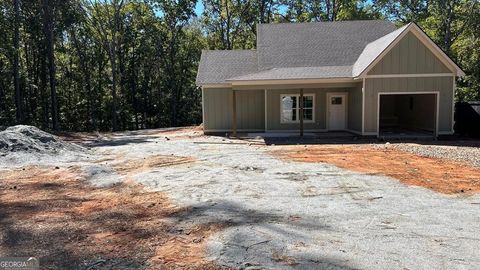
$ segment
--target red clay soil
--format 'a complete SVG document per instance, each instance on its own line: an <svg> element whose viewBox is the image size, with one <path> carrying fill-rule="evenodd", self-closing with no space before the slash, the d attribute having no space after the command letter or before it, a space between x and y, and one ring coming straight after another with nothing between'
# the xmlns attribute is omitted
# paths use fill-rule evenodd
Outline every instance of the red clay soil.
<svg viewBox="0 0 480 270"><path fill-rule="evenodd" d="M95 188L79 177L79 169L75 167L65 168L50 168L28 167L21 169L0 171L0 254L7 254L13 256L38 256L43 269L137 269L146 267L150 269L225 269L204 260L204 239L221 228L221 224L206 224L195 227L186 233L176 228L177 224L171 220L189 215L189 209L174 208L164 194L159 192L145 192L141 186L130 184L121 184L108 188Z"/></svg>
<svg viewBox="0 0 480 270"><path fill-rule="evenodd" d="M424 157L390 148L378 148L367 145L315 145L311 146L295 146L279 147L273 150L273 154L279 156L284 159L303 162L320 162L329 163L341 168L374 175L384 175L394 178L407 185L419 186L431 189L437 192L448 194L480 192L480 169L476 168L457 162L441 159Z"/></svg>

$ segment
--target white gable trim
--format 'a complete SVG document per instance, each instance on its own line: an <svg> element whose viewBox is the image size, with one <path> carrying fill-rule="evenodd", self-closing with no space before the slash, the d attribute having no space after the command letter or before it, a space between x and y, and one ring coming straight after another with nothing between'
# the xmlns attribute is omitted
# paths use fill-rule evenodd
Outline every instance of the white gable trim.
<svg viewBox="0 0 480 270"><path fill-rule="evenodd" d="M404 38L407 33L412 32L432 53L444 64L457 76L464 76L465 74L448 56L444 53L442 49L437 45L425 34L423 30L414 23L412 22L403 30L401 34L396 37L374 60L358 75L358 78L366 78L369 71L379 63L383 59L385 55L389 52Z"/></svg>

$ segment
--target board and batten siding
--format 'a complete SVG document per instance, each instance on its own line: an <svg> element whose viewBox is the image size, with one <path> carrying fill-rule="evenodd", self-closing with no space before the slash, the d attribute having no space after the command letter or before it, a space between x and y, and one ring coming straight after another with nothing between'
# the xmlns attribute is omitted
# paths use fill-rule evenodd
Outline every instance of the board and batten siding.
<svg viewBox="0 0 480 270"><path fill-rule="evenodd" d="M410 32L403 37L368 73L365 82L365 106L364 110L365 118L364 128L365 133L370 134L378 132L377 127L378 93L383 92L439 92L439 102L438 129L439 133L446 133L452 131L452 118L454 86L452 70L448 67L423 44L414 34ZM412 75L424 74L427 76L430 74L439 74L443 76L423 77L419 76L405 77L388 77L388 75L397 75L399 74ZM369 75L383 75L383 78L368 78Z"/></svg>
<svg viewBox="0 0 480 270"><path fill-rule="evenodd" d="M224 88L220 89L216 88L205 88L202 90L203 96L202 101L203 99L204 128L206 132L213 132L232 131L232 104L233 94L232 89ZM237 109L237 129L243 131L256 131L264 129L264 90L250 90L246 91L236 91Z"/></svg>
<svg viewBox="0 0 480 270"><path fill-rule="evenodd" d="M348 94L348 129L353 131L362 132L362 101L363 97L362 92L362 83L358 83L354 88L349 89Z"/></svg>
<svg viewBox="0 0 480 270"><path fill-rule="evenodd" d="M438 132L452 132L453 80L453 76L451 77L433 77L387 78L372 78L366 79L365 85L366 89L365 94L365 132L372 133L377 132L377 124L378 96L379 92L439 92L439 123Z"/></svg>
<svg viewBox="0 0 480 270"><path fill-rule="evenodd" d="M441 62L417 37L413 33L409 32L395 46L369 71L368 75L399 74L437 73L449 73L453 72Z"/></svg>
<svg viewBox="0 0 480 270"><path fill-rule="evenodd" d="M281 115L280 111L281 101L280 102L281 95L286 94L299 95L300 91L299 89L269 89L267 93L267 127L268 131L291 130L299 130L299 123L281 123ZM314 94L315 98L315 123L304 123L304 130L324 130L326 127L325 115L326 111L326 95L327 89L304 89L304 95Z"/></svg>
<svg viewBox="0 0 480 270"><path fill-rule="evenodd" d="M349 84L350 87L332 88L328 85L329 88L322 88L326 85L319 84L316 86L320 88L304 88L304 95L313 94L315 95L315 123L304 123L304 129L308 131L323 131L327 129L326 123L327 111L327 101L326 99L327 93L348 93L347 121L347 128L356 131L361 132L362 111L362 100L361 83ZM281 95L287 94L299 95L300 91L299 89L267 89L267 127L268 131L291 131L299 129L299 123L281 123L281 117L280 108L281 104L280 99Z"/></svg>

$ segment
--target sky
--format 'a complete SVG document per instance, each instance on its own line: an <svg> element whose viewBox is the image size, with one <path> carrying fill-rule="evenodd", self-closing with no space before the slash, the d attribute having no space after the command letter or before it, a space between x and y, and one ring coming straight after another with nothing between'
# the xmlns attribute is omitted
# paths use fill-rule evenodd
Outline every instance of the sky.
<svg viewBox="0 0 480 270"><path fill-rule="evenodd" d="M197 16L201 16L202 12L203 12L204 8L202 1L198 1L195 8L195 14L196 12Z"/></svg>
<svg viewBox="0 0 480 270"><path fill-rule="evenodd" d="M202 1L197 1L195 8L195 12L198 17L200 17L201 16L203 11L204 11L204 6ZM286 7L280 7L280 12L284 12L286 10ZM367 0L366 2L367 6L368 4L372 4L372 0ZM283 10L284 8L285 10Z"/></svg>

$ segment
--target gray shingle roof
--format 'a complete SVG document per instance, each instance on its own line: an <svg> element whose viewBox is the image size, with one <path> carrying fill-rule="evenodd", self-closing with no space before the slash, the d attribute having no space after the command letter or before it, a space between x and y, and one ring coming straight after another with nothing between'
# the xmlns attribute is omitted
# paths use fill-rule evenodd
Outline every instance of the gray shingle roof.
<svg viewBox="0 0 480 270"><path fill-rule="evenodd" d="M352 78L352 69L360 70L379 48L383 47L390 37L389 33L397 32L395 26L390 22L382 20L372 21L354 21L332 22L302 23L260 24L257 28L257 50L209 51L203 51L197 76L197 85L224 83L228 81L251 80L300 79L329 78ZM355 65L357 59L361 60L361 64Z"/></svg>
<svg viewBox="0 0 480 270"><path fill-rule="evenodd" d="M255 73L231 78L226 81L238 81L261 80L276 80L299 79L314 79L337 78L350 78L352 73L352 66L327 66L323 67L303 67L281 68L276 68Z"/></svg>
<svg viewBox="0 0 480 270"><path fill-rule="evenodd" d="M383 51L410 25L408 24L366 45L364 49L353 66L352 73L353 77L359 76Z"/></svg>
<svg viewBox="0 0 480 270"><path fill-rule="evenodd" d="M366 20L364 21L351 21L303 23L260 24L257 29L258 33L257 49L258 53L259 69L263 70L272 68L287 67L342 66L353 65L367 44L397 29L391 22L380 20Z"/></svg>
<svg viewBox="0 0 480 270"><path fill-rule="evenodd" d="M231 50L227 51L217 50L203 50L202 53L198 71L196 81L196 85L213 84L224 83L227 78L253 73L258 71L257 64L257 55L255 50Z"/></svg>

